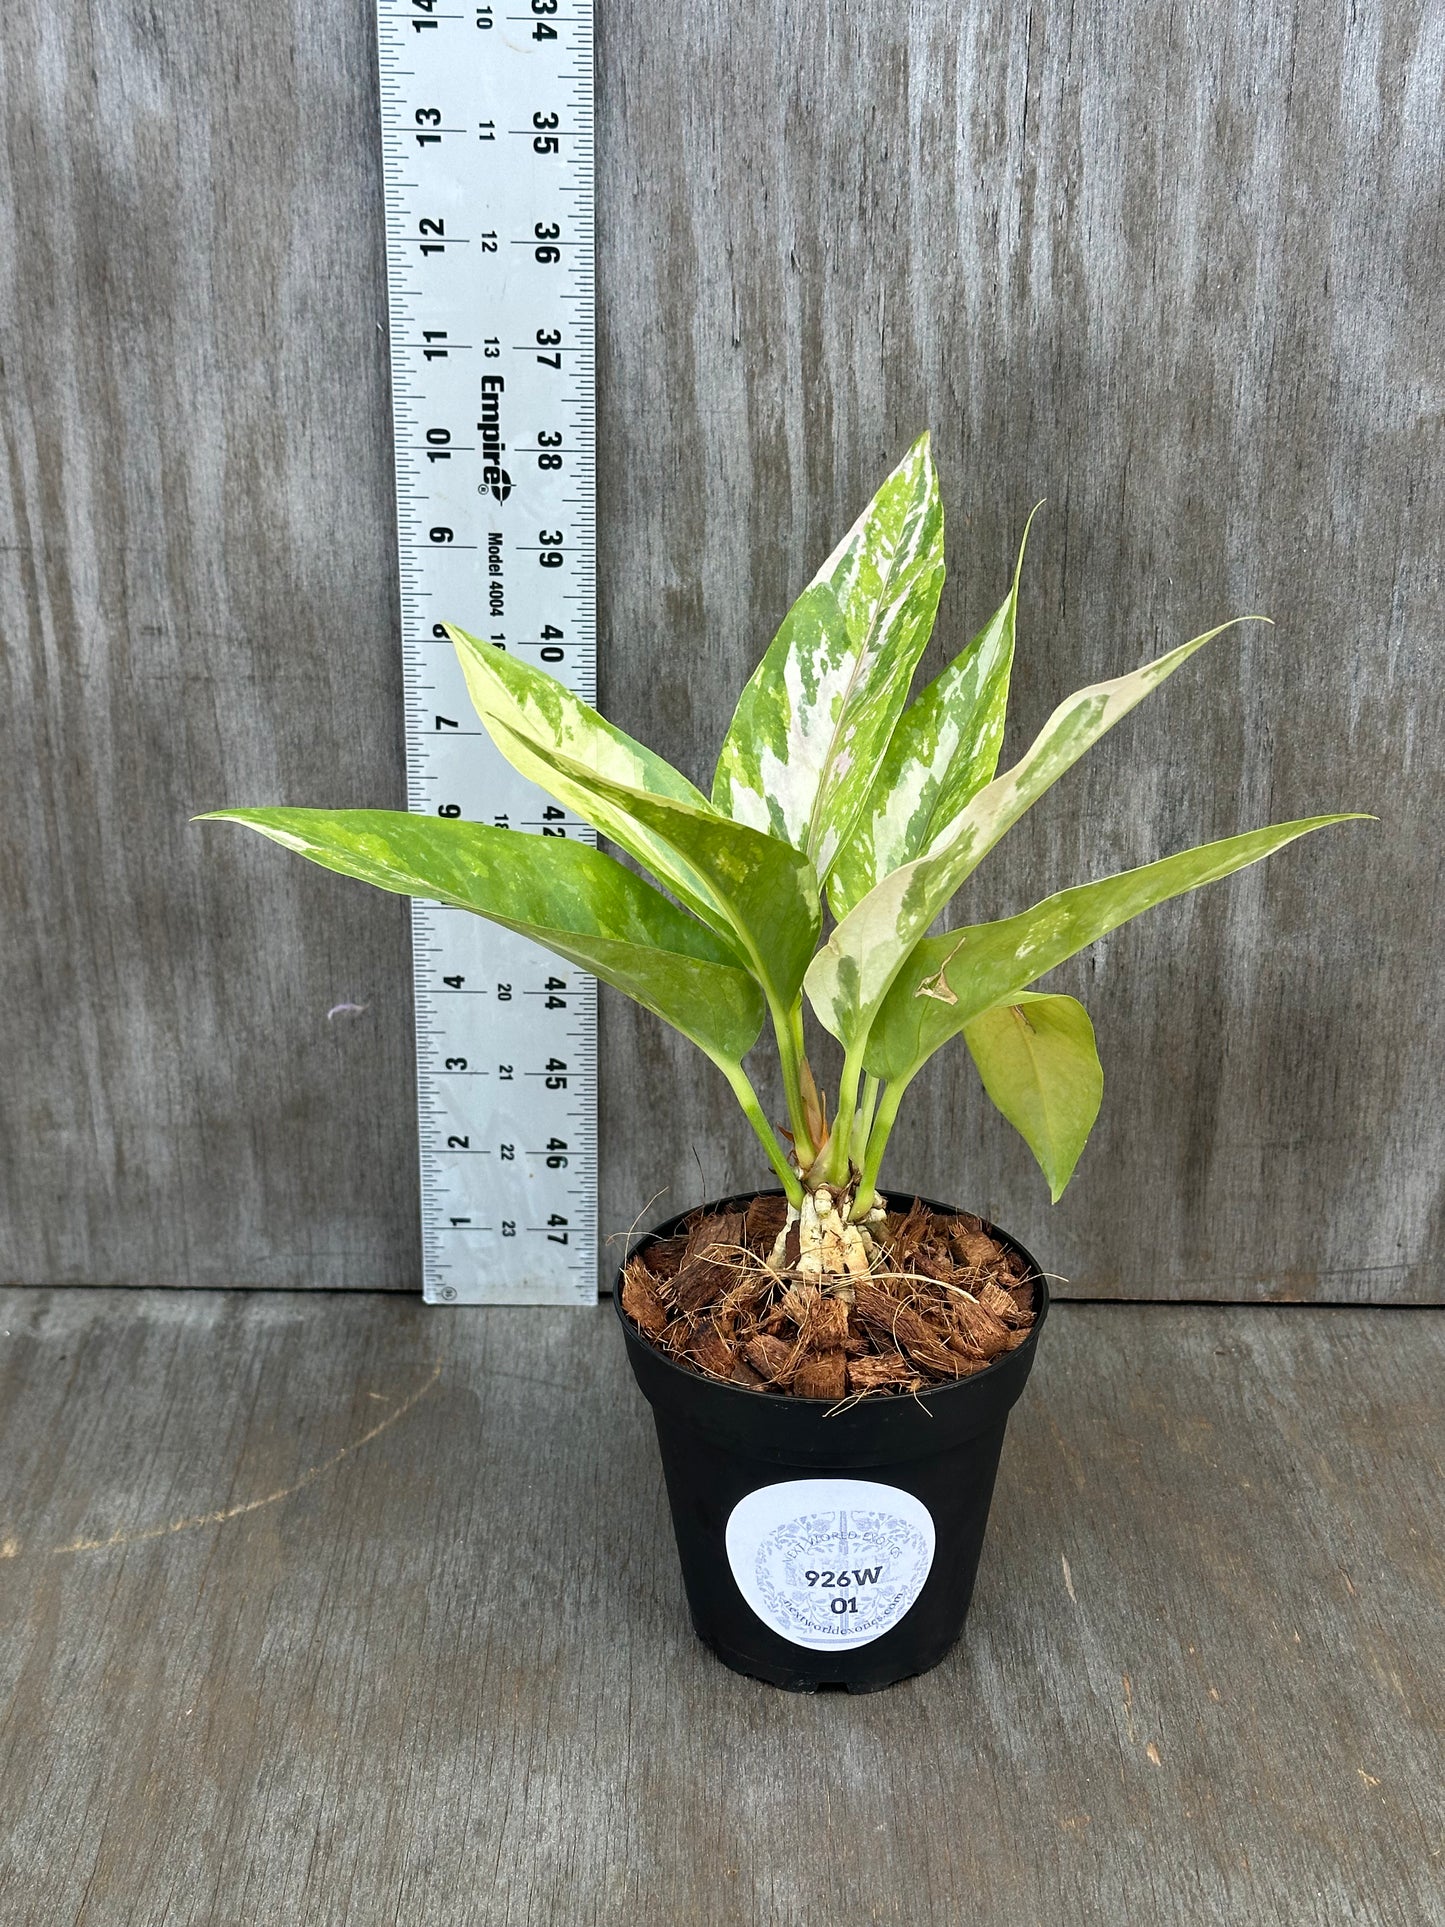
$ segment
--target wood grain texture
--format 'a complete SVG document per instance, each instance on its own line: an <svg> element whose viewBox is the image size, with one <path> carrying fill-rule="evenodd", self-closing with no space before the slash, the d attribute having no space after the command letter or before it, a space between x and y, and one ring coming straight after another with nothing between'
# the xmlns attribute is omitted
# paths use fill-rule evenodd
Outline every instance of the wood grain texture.
<svg viewBox="0 0 1445 1927"><path fill-rule="evenodd" d="M395 575L372 15L364 0L322 8L24 8L7 22L3 207L6 488L0 603L4 626L5 996L0 1002L5 1203L0 1275L24 1282L407 1283L418 1263L406 906L286 864L260 865L225 828L189 825L192 813L230 801L402 805L400 670L394 634ZM370 1006L361 1018L325 1017L343 999Z"/></svg>
<svg viewBox="0 0 1445 1927"><path fill-rule="evenodd" d="M962 1646L934 1674L871 1698L789 1696L729 1674L689 1634L650 1427L607 1311L445 1313L371 1295L15 1292L0 1298L0 1875L9 1927L333 1927L425 1920L432 1927L745 1927L846 1917L875 1927L1151 1923L1151 1927L1442 1927L1442 1548L1438 1527L1445 1316L1429 1311L1060 1306L1007 1441L976 1600Z"/></svg>
<svg viewBox="0 0 1445 1927"><path fill-rule="evenodd" d="M1279 625L1222 639L1098 749L1011 837L964 894L967 917L1007 914L1058 888L1275 818L1351 805L1380 813L1379 827L1329 832L1267 866L1121 932L1052 980L1089 1004L1107 1074L1103 1117L1065 1201L1054 1212L1026 1151L985 1103L965 1052L942 1053L913 1092L884 1175L989 1213L1085 1295L1417 1299L1437 1295L1445 1118L1437 1102L1441 691L1442 517L1426 505L1440 470L1445 27L1438 5L1372 9L854 4L817 13L778 3L692 7L661 36L642 8L604 14L600 402L608 630L689 665L669 691L640 647L607 654L603 691L623 725L697 746L689 773L706 772L735 690L784 607L918 427L933 426L946 494L951 570L929 673L997 606L1030 504L1046 496L1025 575L1010 757L1063 694L1240 612L1268 610ZM676 1120L613 1076L613 1219L669 1175L672 1201L697 1195L693 1139L715 1196L746 1180L750 1149L726 1113ZM640 1020L610 1005L607 1061L636 1060L656 1092L693 1086Z"/></svg>
<svg viewBox="0 0 1445 1927"><path fill-rule="evenodd" d="M1378 810L1380 826L1336 832L1113 938L1059 978L1092 1008L1109 1082L1100 1129L1058 1211L957 1049L925 1074L885 1175L990 1212L1086 1295L1420 1300L1438 1297L1445 1135L1438 1085L1441 525L1438 509L1445 43L1439 0L1354 9L1143 4L1032 7L707 1L667 19L635 4L599 9L599 428L603 706L705 778L739 685L790 599L914 431L932 425L945 478L952 563L934 662L994 606L1031 501L1046 494L1024 591L1014 748L1061 694L1241 610L1267 608L1280 626L1223 640L1102 746L978 876L967 914L1009 911L1056 887L1269 819L1343 805ZM54 11L25 0L6 19L0 149L3 697L0 764L9 853L0 872L1 1276L20 1282L414 1286L418 1275L405 909L186 817L216 802L396 805L403 799L372 20L366 1ZM609 995L603 1011L603 1229L749 1183L759 1163L719 1078L642 1014Z"/></svg>

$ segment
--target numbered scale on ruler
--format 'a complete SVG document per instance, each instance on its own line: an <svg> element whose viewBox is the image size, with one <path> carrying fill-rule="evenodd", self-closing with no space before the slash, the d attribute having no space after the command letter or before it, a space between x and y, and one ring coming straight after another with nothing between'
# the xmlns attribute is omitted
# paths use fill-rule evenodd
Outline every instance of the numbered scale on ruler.
<svg viewBox="0 0 1445 1927"><path fill-rule="evenodd" d="M515 773L493 748L472 710L443 622L450 621L557 675L590 703L595 693L592 89L592 22L588 0L498 0L486 7L449 0L377 0L410 809L435 816L505 826L520 834L592 838L590 830ZM596 1297L596 1024L593 980L529 942L453 908L413 905L425 1294L430 1303L588 1303Z"/></svg>

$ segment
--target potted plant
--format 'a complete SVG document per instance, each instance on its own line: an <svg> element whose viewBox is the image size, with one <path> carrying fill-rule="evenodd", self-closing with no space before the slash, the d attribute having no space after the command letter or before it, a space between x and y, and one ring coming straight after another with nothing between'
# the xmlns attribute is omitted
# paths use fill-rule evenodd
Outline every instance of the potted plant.
<svg viewBox="0 0 1445 1927"><path fill-rule="evenodd" d="M1045 973L1143 910L1259 860L1339 814L1261 828L1060 892L1006 919L934 932L934 925L993 846L1070 766L1220 629L1063 701L1013 767L997 773L1014 648L1019 570L993 619L911 703L909 686L932 629L944 572L942 508L927 436L914 445L792 608L741 695L707 797L657 754L615 728L544 671L450 628L476 711L503 756L637 862L661 887L589 844L404 813L273 808L218 811L324 866L397 892L460 906L526 935L635 999L692 1040L728 1081L777 1177L778 1190L702 1205L633 1244L614 1297L636 1378L652 1404L695 1627L730 1666L785 1686L871 1689L934 1665L958 1636L969 1601L1007 1417L1026 1380L1049 1301L1041 1270L1013 1238L959 1209L878 1189L884 1151L909 1085L934 1052L961 1035L991 1099L1025 1138L1058 1201L1098 1112L1103 1082L1089 1016L1075 999L1030 988ZM775 1129L743 1065L767 1027L789 1120ZM831 1104L817 1087L808 1059L804 1007L843 1046L842 1073Z"/></svg>

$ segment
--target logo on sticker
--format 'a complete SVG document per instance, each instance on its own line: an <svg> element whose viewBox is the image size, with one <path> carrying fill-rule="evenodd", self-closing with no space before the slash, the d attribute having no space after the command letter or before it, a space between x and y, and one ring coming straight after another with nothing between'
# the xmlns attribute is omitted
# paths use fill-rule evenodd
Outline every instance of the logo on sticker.
<svg viewBox="0 0 1445 1927"><path fill-rule="evenodd" d="M917 1599L931 1567L936 1539L931 1514L917 1498L899 1488L861 1480L818 1479L789 1481L755 1490L736 1505L726 1527L726 1546L732 1573L747 1603L768 1626L793 1643L813 1649L847 1648L875 1640L899 1621Z"/></svg>

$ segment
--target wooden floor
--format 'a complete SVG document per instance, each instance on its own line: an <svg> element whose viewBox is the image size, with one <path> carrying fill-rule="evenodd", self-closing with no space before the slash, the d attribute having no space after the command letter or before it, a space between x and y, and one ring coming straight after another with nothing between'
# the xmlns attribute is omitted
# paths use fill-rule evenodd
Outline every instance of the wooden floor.
<svg viewBox="0 0 1445 1927"><path fill-rule="evenodd" d="M1431 1926L1445 1921L1444 1312L1059 1305L1010 1432L974 1611L961 1649L933 1675L870 1698L789 1696L728 1674L688 1632L646 1412L627 1378L610 1312L429 1311L392 1296L78 1291L0 1293L0 1913L9 1927L693 1927L948 1927Z"/></svg>

